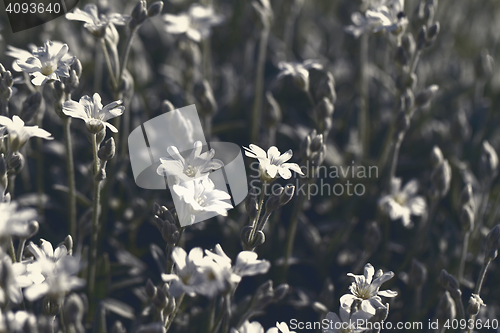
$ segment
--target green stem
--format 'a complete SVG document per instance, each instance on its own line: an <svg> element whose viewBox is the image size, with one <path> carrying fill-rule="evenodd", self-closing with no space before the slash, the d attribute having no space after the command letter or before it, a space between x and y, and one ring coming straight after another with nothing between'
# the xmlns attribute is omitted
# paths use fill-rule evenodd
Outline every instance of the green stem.
<svg viewBox="0 0 500 333"><path fill-rule="evenodd" d="M104 56L108 69L109 74L112 82L113 90L117 90L118 86L117 80L116 80L111 63L111 62L107 48L104 37L103 36L100 40Z"/></svg>
<svg viewBox="0 0 500 333"><path fill-rule="evenodd" d="M92 138L94 161L94 174L93 172L94 180L94 199L93 203L92 224L91 240L90 249L91 254L90 259L90 265L88 281L89 294L92 299L94 296L95 281L97 265L98 230L99 228L100 202L100 188L101 182L98 177L99 167L98 150L96 134L92 134Z"/></svg>
<svg viewBox="0 0 500 333"><path fill-rule="evenodd" d="M458 281L463 284L463 276L465 265L467 255L470 232L471 231L466 231L464 237L462 250L460 263L458 275Z"/></svg>
<svg viewBox="0 0 500 333"><path fill-rule="evenodd" d="M390 168L387 184L387 189L390 189L392 181L395 177L396 171L399 155L401 145L404 137L404 133L403 133L398 136L398 137L395 143L394 142L394 147L391 165Z"/></svg>
<svg viewBox="0 0 500 333"><path fill-rule="evenodd" d="M118 83L117 88L119 88L119 84L121 84L123 73L127 65L128 60L132 44L133 39L136 33L138 26L131 31L126 44L125 51L121 60L119 74L117 78L119 80Z"/></svg>
<svg viewBox="0 0 500 333"><path fill-rule="evenodd" d="M252 116L251 133L251 142L257 143L258 136L261 119L262 103L262 99L264 87L264 74L267 46L270 28L265 26L262 31L259 46L259 50L256 73L255 84L255 90L254 92L255 96L254 100Z"/></svg>
<svg viewBox="0 0 500 333"><path fill-rule="evenodd" d="M73 154L72 142L71 129L71 119L72 118L68 117L63 118L64 132L65 143L66 153L66 162L67 166L69 205L69 232L71 236L75 239L77 239L77 225L76 202L76 193L75 176Z"/></svg>
<svg viewBox="0 0 500 333"><path fill-rule="evenodd" d="M252 222L252 228L248 241L249 246L249 250L253 250L254 249L252 244L254 243L255 233L256 235L259 220L264 203L265 194L267 182L264 181L262 184L261 193L258 206L257 214L255 218Z"/></svg>
<svg viewBox="0 0 500 333"><path fill-rule="evenodd" d="M165 330L167 333L174 320L177 313L178 312L181 305L185 296L185 294L182 294L179 298L173 312L170 316L166 325L165 326Z"/></svg>
<svg viewBox="0 0 500 333"><path fill-rule="evenodd" d="M491 259L490 259L483 263L483 265L481 271L479 275L479 279L476 285L474 293L480 296L481 289L483 284L486 273L490 263L491 263ZM475 323L475 321L476 315L471 315L469 319L470 322ZM472 333L473 331L473 327L469 327L468 333Z"/></svg>
<svg viewBox="0 0 500 333"><path fill-rule="evenodd" d="M17 262L16 261L15 249L14 248L12 237L10 237L9 244L9 253L11 257L13 263Z"/></svg>
<svg viewBox="0 0 500 333"><path fill-rule="evenodd" d="M369 88L368 65L368 34L363 34L360 39L360 54L359 58L360 62L360 106L358 118L358 127L360 142L362 146L362 156L365 157L368 155L369 145L369 115L368 111L369 105Z"/></svg>
<svg viewBox="0 0 500 333"><path fill-rule="evenodd" d="M23 257L24 245L25 247L26 240L25 238L21 238L18 245L17 252L17 262L21 262Z"/></svg>
<svg viewBox="0 0 500 333"><path fill-rule="evenodd" d="M289 225L285 251L283 273L283 279L286 280L287 275L289 267L289 260L293 251L293 248L296 235L296 231L300 214L301 214L303 206L305 202L306 197L307 196L303 195L298 197L298 201L294 207Z"/></svg>

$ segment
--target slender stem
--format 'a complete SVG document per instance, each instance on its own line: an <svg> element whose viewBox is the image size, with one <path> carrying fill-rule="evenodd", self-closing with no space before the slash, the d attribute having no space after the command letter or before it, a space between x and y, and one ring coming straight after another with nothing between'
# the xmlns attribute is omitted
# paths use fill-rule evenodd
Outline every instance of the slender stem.
<svg viewBox="0 0 500 333"><path fill-rule="evenodd" d="M181 305L185 296L184 292L179 298L173 312L170 316L166 325L165 326L165 330L167 333L174 320L177 313L178 312Z"/></svg>
<svg viewBox="0 0 500 333"><path fill-rule="evenodd" d="M261 36L259 46L259 50L256 73L255 84L255 90L254 92L255 96L254 100L252 116L251 133L251 142L257 143L258 136L261 119L262 103L263 92L264 88L264 74L267 46L270 28L265 26L261 32Z"/></svg>
<svg viewBox="0 0 500 333"><path fill-rule="evenodd" d="M369 115L368 111L369 105L369 88L368 65L368 34L363 34L360 39L360 53L359 57L360 65L360 100L358 120L358 128L360 140L362 147L362 156L365 157L368 155L369 141Z"/></svg>
<svg viewBox="0 0 500 333"><path fill-rule="evenodd" d="M223 318L222 329L222 333L228 333L229 329L229 323L231 315L231 295L230 293L226 293L228 294L224 295L225 299L225 307L224 312L225 314Z"/></svg>
<svg viewBox="0 0 500 333"><path fill-rule="evenodd" d="M127 65L128 60L132 44L133 39L136 33L138 26L131 31L126 44L125 51L123 54L120 65L121 65L120 70L117 77L118 81L118 82L117 89L121 83L123 73Z"/></svg>
<svg viewBox="0 0 500 333"><path fill-rule="evenodd" d="M288 270L289 266L289 260L293 251L293 248L296 235L296 231L300 214L301 214L303 206L305 202L306 196L302 195L298 197L298 201L294 207L288 229L287 241L286 242L284 261L283 274L283 279L286 280Z"/></svg>
<svg viewBox="0 0 500 333"><path fill-rule="evenodd" d="M411 64L410 74L411 74L415 73L416 69L417 66L420 58L421 52L421 50L417 50L413 59L412 66Z"/></svg>
<svg viewBox="0 0 500 333"><path fill-rule="evenodd" d="M387 189L391 189L391 183L396 173L397 164L399 156L400 148L405 134L401 133L394 144L394 148L393 153L391 165L388 178L387 185Z"/></svg>
<svg viewBox="0 0 500 333"><path fill-rule="evenodd" d="M483 263L483 265L481 271L479 275L479 279L476 285L474 293L480 296L481 289L483 284L486 273L490 263L491 263L491 259L490 259ZM476 315L471 315L469 319L470 322L475 323L475 321ZM473 327L469 327L468 333L472 333L474 331Z"/></svg>
<svg viewBox="0 0 500 333"><path fill-rule="evenodd" d="M250 248L248 248L252 250L254 249L252 244L254 243L255 233L256 235L259 220L264 203L265 194L267 182L264 181L262 184L261 193L258 206L257 214L255 218L252 222L252 228L251 232L249 236L248 242L250 246Z"/></svg>
<svg viewBox="0 0 500 333"><path fill-rule="evenodd" d="M463 276L465 265L468 249L468 245L469 241L470 231L466 231L464 237L462 249L461 259L459 268L458 277L458 281L463 284Z"/></svg>
<svg viewBox="0 0 500 333"><path fill-rule="evenodd" d="M17 252L17 262L21 262L23 257L24 245L25 247L26 240L25 238L21 238L18 245Z"/></svg>
<svg viewBox="0 0 500 333"><path fill-rule="evenodd" d="M94 161L94 199L93 203L92 226L91 240L90 249L91 255L90 260L89 279L88 283L89 289L89 293L90 297L94 296L95 279L97 266L97 256L99 220L100 210L100 190L101 184L100 180L97 175L99 171L99 162L97 154L98 150L96 134L92 134L92 138Z"/></svg>
<svg viewBox="0 0 500 333"><path fill-rule="evenodd" d="M103 36L100 40L104 56L108 69L109 74L112 82L113 90L117 90L118 84L114 74L113 69L105 41L104 37Z"/></svg>
<svg viewBox="0 0 500 333"><path fill-rule="evenodd" d="M225 305L226 299L223 295L222 300L222 308L219 313L215 321L213 328L212 326L210 332L213 333L217 332L217 331L221 324L224 317L225 311ZM240 325L241 326L240 324L238 327L238 329Z"/></svg>
<svg viewBox="0 0 500 333"><path fill-rule="evenodd" d="M43 208L43 204L44 184L43 179L44 181L43 173L44 169L43 156L42 148L43 142L43 138L36 138L37 152L36 158L37 164L37 197L38 213L40 216L44 216ZM39 113L36 122L39 127L41 127L43 113Z"/></svg>
<svg viewBox="0 0 500 333"><path fill-rule="evenodd" d="M456 296L458 297L455 297L455 303L458 303L458 310L460 319L466 319L465 314L465 312L463 302L461 296L457 295Z"/></svg>
<svg viewBox="0 0 500 333"><path fill-rule="evenodd" d="M72 118L68 117L63 118L64 132L65 143L66 153L66 162L67 166L69 205L69 232L71 236L75 239L77 239L77 229L76 194L75 173L74 169L73 150L72 146L71 125L71 119Z"/></svg>
<svg viewBox="0 0 500 333"><path fill-rule="evenodd" d="M13 241L12 237L10 237L9 244L9 253L11 257L13 263L16 262L16 258L15 251L13 243Z"/></svg>

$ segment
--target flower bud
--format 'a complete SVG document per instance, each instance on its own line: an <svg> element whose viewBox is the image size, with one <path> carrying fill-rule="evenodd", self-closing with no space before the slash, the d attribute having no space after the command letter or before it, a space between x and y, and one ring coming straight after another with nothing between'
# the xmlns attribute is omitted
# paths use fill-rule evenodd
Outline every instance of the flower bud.
<svg viewBox="0 0 500 333"><path fill-rule="evenodd" d="M63 82L59 81L54 81L53 84L54 90L53 88L54 97L56 100L60 100L64 98L65 85Z"/></svg>
<svg viewBox="0 0 500 333"><path fill-rule="evenodd" d="M367 224L366 231L364 237L364 247L366 252L369 253L374 253L378 247L382 239L382 233L379 226L378 225L375 221L372 221Z"/></svg>
<svg viewBox="0 0 500 333"><path fill-rule="evenodd" d="M394 60L396 64L403 67L408 65L408 60L409 62L408 56L406 53L406 52L402 46L398 46L396 49L395 55L394 56Z"/></svg>
<svg viewBox="0 0 500 333"><path fill-rule="evenodd" d="M375 312L375 314L370 320L374 322L382 322L386 320L388 316L389 312L389 303L387 303L386 302L385 307L378 307Z"/></svg>
<svg viewBox="0 0 500 333"><path fill-rule="evenodd" d="M417 48L418 50L422 50L425 45L427 41L427 27L424 25L422 25L418 33L417 38Z"/></svg>
<svg viewBox="0 0 500 333"><path fill-rule="evenodd" d="M265 243L265 235L263 231L259 230L257 231L256 231L252 245L254 248Z"/></svg>
<svg viewBox="0 0 500 333"><path fill-rule="evenodd" d="M148 279L146 285L145 290L146 294L151 300L154 299L157 293L157 289L156 287L150 279Z"/></svg>
<svg viewBox="0 0 500 333"><path fill-rule="evenodd" d="M332 117L332 116L334 112L334 107L330 100L328 98L324 97L323 97L316 106L316 112L320 119L321 118L327 118Z"/></svg>
<svg viewBox="0 0 500 333"><path fill-rule="evenodd" d="M114 139L112 137L106 141L103 146L99 149L98 153L98 157L102 160L104 161L108 161L112 159L114 157L116 148Z"/></svg>
<svg viewBox="0 0 500 333"><path fill-rule="evenodd" d="M473 194L472 187L470 183L468 183L463 189L460 195L460 205L462 206L469 205L474 206L474 199Z"/></svg>
<svg viewBox="0 0 500 333"><path fill-rule="evenodd" d="M453 140L457 142L464 142L468 141L471 135L472 130L468 120L465 112L463 109L459 109L453 117L450 130Z"/></svg>
<svg viewBox="0 0 500 333"><path fill-rule="evenodd" d="M273 301L276 302L280 301L281 300L285 297L289 290L290 289L288 284L284 283L279 285L274 289L274 296Z"/></svg>
<svg viewBox="0 0 500 333"><path fill-rule="evenodd" d="M444 160L441 164L434 169L431 175L431 179L433 191L433 195L440 198L444 197L447 193L449 189L451 180L451 168L449 164L448 160Z"/></svg>
<svg viewBox="0 0 500 333"><path fill-rule="evenodd" d="M25 158L24 157L20 152L16 151L7 159L7 163L8 173L10 175L16 174L20 172L24 166L25 162Z"/></svg>
<svg viewBox="0 0 500 333"><path fill-rule="evenodd" d="M135 24L134 28L144 22L147 16L147 4L145 0L140 0L133 9L131 15L131 20L135 20L134 24Z"/></svg>
<svg viewBox="0 0 500 333"><path fill-rule="evenodd" d="M487 237L486 249L487 251L491 251L498 250L500 247L500 224L497 225L491 229Z"/></svg>
<svg viewBox="0 0 500 333"><path fill-rule="evenodd" d="M82 74L82 70L83 70L81 62L78 58L75 58L73 62L70 67L71 69L75 71L76 75L80 78Z"/></svg>
<svg viewBox="0 0 500 333"><path fill-rule="evenodd" d="M282 118L281 109L278 103L275 99L270 91L267 91L266 94L265 113L264 111L263 120L264 124L268 129L272 128L276 128L280 122Z"/></svg>
<svg viewBox="0 0 500 333"><path fill-rule="evenodd" d="M245 249L251 248L250 239L250 235L253 229L252 226L247 226L243 227L240 233L240 239Z"/></svg>
<svg viewBox="0 0 500 333"><path fill-rule="evenodd" d="M474 316L478 314L480 310L481 306L486 306L478 294L472 294L469 300L469 305L467 309L467 311L471 316L474 315Z"/></svg>
<svg viewBox="0 0 500 333"><path fill-rule="evenodd" d="M257 309L261 309L271 302L273 300L274 296L273 284L272 280L269 280L265 282L265 283L258 287L258 288L255 292L254 297L251 304L252 308Z"/></svg>
<svg viewBox="0 0 500 333"><path fill-rule="evenodd" d="M252 187L249 192L245 201L245 204L246 210L249 216L252 221L256 218L258 209L258 197L257 193L258 189L254 187Z"/></svg>
<svg viewBox="0 0 500 333"><path fill-rule="evenodd" d="M428 28L426 39L427 39L426 43L426 47L430 47L435 41L440 30L440 26L439 22L437 22L435 23Z"/></svg>
<svg viewBox="0 0 500 333"><path fill-rule="evenodd" d="M194 68L199 66L201 62L201 52L198 44L190 40L180 40L178 44L178 48L182 55L182 57L188 66Z"/></svg>
<svg viewBox="0 0 500 333"><path fill-rule="evenodd" d="M423 285L427 279L427 269L424 264L423 264L415 259L413 259L411 265L409 276L409 282L408 284L413 287L415 287Z"/></svg>
<svg viewBox="0 0 500 333"><path fill-rule="evenodd" d="M460 221L462 225L462 229L465 231L471 231L474 229L474 225L475 215L471 205L465 205L462 209L460 215Z"/></svg>
<svg viewBox="0 0 500 333"><path fill-rule="evenodd" d="M115 322L111 330L111 333L126 333L126 330L121 321L115 321Z"/></svg>
<svg viewBox="0 0 500 333"><path fill-rule="evenodd" d="M162 310L167 304L168 300L164 291L160 288L156 288L156 294L152 300L154 305L158 310Z"/></svg>
<svg viewBox="0 0 500 333"><path fill-rule="evenodd" d="M70 76L64 80L65 84L64 91L66 94L71 94L79 85L79 78L75 70L70 70Z"/></svg>
<svg viewBox="0 0 500 333"><path fill-rule="evenodd" d="M203 80L203 81L196 83L194 89L194 95L200 105L200 112L205 115L212 115L216 113L218 106L213 94L212 88L207 80Z"/></svg>
<svg viewBox="0 0 500 333"><path fill-rule="evenodd" d="M147 16L150 18L158 15L162 12L163 6L163 1L157 1L152 4L151 4L149 8L148 7Z"/></svg>
<svg viewBox="0 0 500 333"><path fill-rule="evenodd" d="M309 75L302 71L296 71L292 77L293 81L296 86L297 87L303 91L308 92L309 90Z"/></svg>
<svg viewBox="0 0 500 333"><path fill-rule="evenodd" d="M284 189L282 194L280 195L279 202L280 207L282 207L288 203L293 197L295 189L295 186L293 185L286 185L286 187Z"/></svg>
<svg viewBox="0 0 500 333"><path fill-rule="evenodd" d="M418 108L425 105L433 99L435 95L439 88L437 85L432 85L430 86L429 86L424 90L418 93L415 99L415 104Z"/></svg>
<svg viewBox="0 0 500 333"><path fill-rule="evenodd" d="M494 68L494 59L489 55L487 50L485 48L478 56L475 62L475 69L476 77L479 78L487 78L491 76L493 72Z"/></svg>
<svg viewBox="0 0 500 333"><path fill-rule="evenodd" d="M316 100L323 100L321 99L326 98L333 104L334 104L337 98L335 88L335 81L332 73L331 72L327 72L325 77L322 78L319 82L316 87L315 94Z"/></svg>
<svg viewBox="0 0 500 333"><path fill-rule="evenodd" d="M416 49L416 43L414 38L412 34L410 33L408 33L404 35L401 40L401 44L406 54L410 57L412 57Z"/></svg>
<svg viewBox="0 0 500 333"><path fill-rule="evenodd" d="M444 159L441 149L437 146L434 146L432 151L431 154L431 162L433 167L435 168L441 164L443 163Z"/></svg>
<svg viewBox="0 0 500 333"><path fill-rule="evenodd" d="M22 109L20 113L20 116L23 120L26 123L30 122L40 110L42 102L42 94L39 92L35 92L27 97L25 101L23 102Z"/></svg>
<svg viewBox="0 0 500 333"><path fill-rule="evenodd" d="M496 152L493 147L489 143L486 139L482 144L481 155L479 165L479 174L481 175L484 182L488 182L495 178L497 174L498 170L498 156Z"/></svg>
<svg viewBox="0 0 500 333"><path fill-rule="evenodd" d="M85 307L84 303L79 295L75 293L73 293L66 297L64 302L64 306L62 310L64 314L64 321L66 325L74 324L73 325L77 324L81 325L82 321L85 311Z"/></svg>

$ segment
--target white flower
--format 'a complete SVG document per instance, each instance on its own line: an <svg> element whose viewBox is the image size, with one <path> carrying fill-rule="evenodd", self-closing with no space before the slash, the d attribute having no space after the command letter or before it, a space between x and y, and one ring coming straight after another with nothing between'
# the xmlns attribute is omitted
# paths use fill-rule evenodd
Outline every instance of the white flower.
<svg viewBox="0 0 500 333"><path fill-rule="evenodd" d="M8 202L0 202L0 239L3 240L11 236L21 236L19 237L28 236L30 233L29 226L28 222L34 220L37 215L36 210L30 208L18 210L18 206L16 202L6 201Z"/></svg>
<svg viewBox="0 0 500 333"><path fill-rule="evenodd" d="M116 13L114 13L107 15L101 14L99 15L97 6L94 4L87 4L83 7L83 11L77 8L71 13L66 13L66 18L69 20L73 20L85 22L84 27L92 34L97 37L103 37L105 30L110 24L119 25L123 25L128 22L129 16Z"/></svg>
<svg viewBox="0 0 500 333"><path fill-rule="evenodd" d="M294 331L290 331L286 322L280 322L282 323L277 322L276 325L276 327L271 328L265 333L297 333Z"/></svg>
<svg viewBox="0 0 500 333"><path fill-rule="evenodd" d="M418 183L415 179L410 181L401 189L401 178L394 178L391 183L391 193L383 197L379 201L379 205L389 216L391 220L397 220L401 218L404 226L408 228L413 228L413 223L410 219L411 215L419 216L425 213L426 209L426 202L422 196L417 196L418 188Z"/></svg>
<svg viewBox="0 0 500 333"><path fill-rule="evenodd" d="M346 32L353 34L357 38L362 34L366 32L376 33L383 30L387 32L397 32L404 28L408 24L408 20L403 11L404 9L404 0L386 0L382 1L379 1L373 4L371 8L366 11L364 16L358 12L352 14L351 19L354 24L345 28Z"/></svg>
<svg viewBox="0 0 500 333"><path fill-rule="evenodd" d="M264 333L264 329L260 323L255 321L250 323L247 319L238 329L232 328L231 327L230 333Z"/></svg>
<svg viewBox="0 0 500 333"><path fill-rule="evenodd" d="M286 151L285 153L281 155L278 149L274 146L270 147L267 153L261 148L251 143L248 148L244 147L246 156L258 159L260 164L259 166L261 178L267 181L275 180L278 174L284 179L289 179L291 175L290 169L303 176L303 173L300 168L296 163L284 163L289 160L290 160L293 154L291 150Z"/></svg>
<svg viewBox="0 0 500 333"><path fill-rule="evenodd" d="M209 174L209 173L222 167L223 165L222 161L213 158L216 150L212 149L200 155L203 146L201 141L196 141L193 146L193 149L188 159L184 159L177 148L178 147L172 146L168 147L167 150L171 157L170 159L164 158L160 158L161 163L157 169L158 175L177 176L181 182L188 181L194 178L198 178Z"/></svg>
<svg viewBox="0 0 500 333"><path fill-rule="evenodd" d="M9 311L4 314L0 311L0 332L4 332L21 333L25 331L25 324L29 319L32 323L36 323L36 316L26 311L22 310L22 311L13 312Z"/></svg>
<svg viewBox="0 0 500 333"><path fill-rule="evenodd" d="M166 14L163 17L166 23L166 32L173 34L185 34L190 39L196 42L198 42L210 36L211 32L211 27L221 24L224 21L223 16L215 13L212 7L205 7L199 4L192 4L187 13L182 13L178 15Z"/></svg>
<svg viewBox="0 0 500 333"><path fill-rule="evenodd" d="M52 140L53 138L49 132L36 126L25 126L24 122L21 118L16 115L14 115L12 119L4 116L0 116L0 125L5 126L9 134L9 147L11 151L17 151L26 143L29 138L34 137L39 137L48 140Z"/></svg>
<svg viewBox="0 0 500 333"><path fill-rule="evenodd" d="M222 200L228 200L231 198L229 194L223 191L215 189L215 184L207 177L187 181L177 185L173 185L173 194L177 195L179 204L175 203L180 223L183 226L194 224L196 216L211 213L215 213L223 216L227 216L227 210L233 208L232 205Z"/></svg>
<svg viewBox="0 0 500 333"><path fill-rule="evenodd" d="M68 116L84 120L88 130L92 133L97 133L105 126L115 133L119 131L111 124L107 120L114 118L123 114L125 107L121 106L122 102L121 100L115 101L103 107L100 95L95 93L92 100L88 95L81 97L79 102L70 100L65 102L63 105L63 113Z"/></svg>
<svg viewBox="0 0 500 333"><path fill-rule="evenodd" d="M385 308L385 305L381 301L381 296L386 297L393 297L397 296L397 292L389 290L379 291L380 286L385 282L392 278L394 274L392 271L384 273L380 270L375 274L375 279L371 280L374 276L374 267L369 263L364 266L364 275L356 275L349 273L346 275L354 277L355 280L349 288L352 294L343 295L340 300L341 306L342 307L350 308L355 299L361 301L361 310L370 314L374 315L377 308Z"/></svg>
<svg viewBox="0 0 500 333"><path fill-rule="evenodd" d="M16 304L20 304L23 299L23 295L21 289L30 286L33 282L24 274L26 271L26 266L22 263L15 263L13 264L11 259L7 254L2 254L3 258L1 259L0 272L2 279L2 285L0 288L0 303L6 304L8 298L12 303Z"/></svg>
<svg viewBox="0 0 500 333"><path fill-rule="evenodd" d="M309 69L321 69L324 67L315 60L307 60L302 63L296 62L285 62L283 61L278 64L280 71L277 77L279 79L283 77L289 75L293 77L294 82L297 86L305 91L309 91Z"/></svg>
<svg viewBox="0 0 500 333"><path fill-rule="evenodd" d="M63 297L71 291L79 288L85 286L85 280L76 276L81 267L79 258L68 255L68 251L64 245L60 245L55 252L50 242L41 239L41 248L31 242L27 247L34 256L37 261L33 262L28 275L33 279L34 284L24 290L24 295L28 300L33 301L38 299L45 295L47 295L53 299L59 299Z"/></svg>
<svg viewBox="0 0 500 333"><path fill-rule="evenodd" d="M191 249L188 256L185 250L179 247L175 247L172 252L172 258L176 267L176 274L162 274L163 281L167 282L171 282L169 289L169 293L175 297L180 296L183 292L193 297L197 294L213 297L219 292L226 289L224 273L213 260L206 256L203 256L203 250L199 247Z"/></svg>
<svg viewBox="0 0 500 333"><path fill-rule="evenodd" d="M359 333L364 331L365 329L361 328L361 325L358 325L358 320L364 321L370 318L372 316L366 312L362 311L357 311L351 315L350 311L351 311L350 307L341 306L339 309L340 318L336 313L330 312L325 317L328 321L328 328L323 328L323 333Z"/></svg>
<svg viewBox="0 0 500 333"><path fill-rule="evenodd" d="M226 255L221 246L217 244L213 252L205 250L206 255L220 265L224 269L229 271L229 281L232 283L240 283L242 276L250 276L267 273L270 267L270 262L266 260L257 260L258 254L252 251L241 251L237 256L234 266L231 266L231 259Z"/></svg>
<svg viewBox="0 0 500 333"><path fill-rule="evenodd" d="M69 48L67 44L54 43L48 39L43 47L33 50L32 56L26 59L18 59L16 62L19 67L25 72L33 76L31 81L34 85L39 86L49 81L59 81L61 77L69 77L69 69L75 58L67 55Z"/></svg>

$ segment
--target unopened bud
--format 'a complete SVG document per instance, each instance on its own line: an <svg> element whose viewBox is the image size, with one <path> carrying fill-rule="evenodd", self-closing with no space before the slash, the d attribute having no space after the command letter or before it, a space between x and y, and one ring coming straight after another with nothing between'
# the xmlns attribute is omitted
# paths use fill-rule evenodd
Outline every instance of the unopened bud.
<svg viewBox="0 0 500 333"><path fill-rule="evenodd" d="M75 324L81 324L85 311L85 307L84 303L78 294L73 293L66 297L64 302L64 306L62 310L64 314L64 321L66 325Z"/></svg>
<svg viewBox="0 0 500 333"><path fill-rule="evenodd" d="M266 127L269 128L275 128L280 122L282 118L281 109L278 103L275 99L270 91L266 91L266 98L264 118L263 120Z"/></svg>
<svg viewBox="0 0 500 333"><path fill-rule="evenodd" d="M7 159L7 167L9 171L8 172L9 175L13 174L17 174L24 166L25 161L24 157L20 152L16 151Z"/></svg>
<svg viewBox="0 0 500 333"><path fill-rule="evenodd" d="M320 99L326 98L333 104L335 103L337 96L336 97L335 85L335 81L332 73L331 72L327 72L325 77L321 79L317 85L317 87L315 93L316 100L322 100Z"/></svg>
<svg viewBox="0 0 500 333"><path fill-rule="evenodd" d="M156 288L156 294L153 299L153 303L156 308L158 309L162 309L166 306L167 302L167 298L165 292L160 288Z"/></svg>
<svg viewBox="0 0 500 333"><path fill-rule="evenodd" d="M153 323L145 325L142 325L134 332L139 333L165 333L166 331L165 327L164 327L163 323L159 322L155 322L157 323Z"/></svg>
<svg viewBox="0 0 500 333"><path fill-rule="evenodd" d="M409 62L408 56L406 53L406 52L402 46L398 46L396 49L395 55L394 56L394 60L396 64L403 67L408 65L408 60Z"/></svg>
<svg viewBox="0 0 500 333"><path fill-rule="evenodd" d="M434 195L438 197L444 197L447 193L449 189L451 180L451 168L449 164L448 160L444 160L438 167L433 170L431 177L432 184L434 191Z"/></svg>
<svg viewBox="0 0 500 333"><path fill-rule="evenodd" d="M418 93L415 99L415 103L417 107L420 107L425 105L431 101L434 97L439 88L437 85L431 85L422 91Z"/></svg>
<svg viewBox="0 0 500 333"><path fill-rule="evenodd" d="M422 50L426 44L427 42L427 27L424 25L422 25L418 33L417 38L417 48L418 50Z"/></svg>
<svg viewBox="0 0 500 333"><path fill-rule="evenodd" d="M80 60L76 58L75 58L70 68L75 71L76 75L80 78L82 74L82 65Z"/></svg>
<svg viewBox="0 0 500 333"><path fill-rule="evenodd" d="M387 319L389 312L389 303L387 303L386 302L385 307L378 307L375 312L375 314L370 320L374 322L383 322Z"/></svg>
<svg viewBox="0 0 500 333"><path fill-rule="evenodd" d="M153 17L158 15L162 12L163 6L163 1L157 1L150 5L149 9L148 7L147 16L149 17Z"/></svg>
<svg viewBox="0 0 500 333"><path fill-rule="evenodd" d="M134 24L135 24L134 28L144 22L147 16L147 4L145 0L140 0L133 9L131 15L131 19L135 21Z"/></svg>
<svg viewBox="0 0 500 333"><path fill-rule="evenodd" d="M75 70L70 70L70 75L69 77L65 79L65 88L64 90L66 94L71 94L79 85L79 78Z"/></svg>
<svg viewBox="0 0 500 333"><path fill-rule="evenodd" d="M492 228L487 237L487 243L486 247L487 251L494 250L498 250L500 247L500 224L499 224Z"/></svg>
<svg viewBox="0 0 500 333"><path fill-rule="evenodd" d="M488 141L483 141L482 145L480 161L479 166L479 173L482 177L482 180L486 182L490 181L496 177L498 170L498 156L494 148L490 145Z"/></svg>
<svg viewBox="0 0 500 333"><path fill-rule="evenodd" d="M423 285L427 279L427 269L424 264L423 264L415 259L413 259L411 265L411 267L409 275L409 285L415 287Z"/></svg>
<svg viewBox="0 0 500 333"><path fill-rule="evenodd" d="M265 243L265 235L263 231L259 230L257 231L256 232L254 238L253 243L251 244L254 248L261 245Z"/></svg>
<svg viewBox="0 0 500 333"><path fill-rule="evenodd" d="M460 195L460 205L462 206L469 205L467 204L474 206L474 199L473 194L472 187L470 183L468 183L463 189Z"/></svg>
<svg viewBox="0 0 500 333"><path fill-rule="evenodd" d="M329 312L328 308L323 304L319 302L314 302L312 305L312 309L316 312L322 314L320 313L325 313L325 314Z"/></svg>
<svg viewBox="0 0 500 333"><path fill-rule="evenodd" d="M273 300L274 296L273 284L272 280L269 280L257 288L252 304L253 308L258 309L259 309L270 303Z"/></svg>
<svg viewBox="0 0 500 333"><path fill-rule="evenodd" d="M431 162L433 167L435 168L442 163L443 163L444 159L441 149L437 146L434 146L432 151L431 154Z"/></svg>
<svg viewBox="0 0 500 333"><path fill-rule="evenodd" d="M429 47L434 43L440 30L440 26L439 22L437 22L432 25L429 28L427 32L427 39L426 46Z"/></svg>
<svg viewBox="0 0 500 333"><path fill-rule="evenodd" d="M156 287L150 279L148 279L146 285L145 289L146 293L146 294L151 300L154 299L157 293L157 289Z"/></svg>
<svg viewBox="0 0 500 333"><path fill-rule="evenodd" d="M462 229L465 231L472 231L474 228L474 221L475 217L474 212L471 206L472 205L465 205L462 209L460 215L460 221L462 225Z"/></svg>
<svg viewBox="0 0 500 333"><path fill-rule="evenodd" d="M481 78L487 78L491 76L493 72L494 68L494 59L489 55L487 50L483 50L479 55L476 60L475 63L475 69L476 77Z"/></svg>
<svg viewBox="0 0 500 333"><path fill-rule="evenodd" d="M114 157L116 148L115 142L112 136L111 138L106 141L103 146L99 149L98 153L98 157L102 160L104 161L108 161L110 160Z"/></svg>
<svg viewBox="0 0 500 333"><path fill-rule="evenodd" d="M404 35L401 40L401 44L404 49L406 53L409 57L412 57L416 49L416 43L414 38L412 34L410 33L408 33Z"/></svg>

